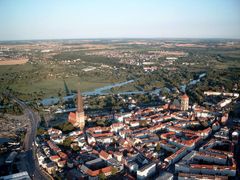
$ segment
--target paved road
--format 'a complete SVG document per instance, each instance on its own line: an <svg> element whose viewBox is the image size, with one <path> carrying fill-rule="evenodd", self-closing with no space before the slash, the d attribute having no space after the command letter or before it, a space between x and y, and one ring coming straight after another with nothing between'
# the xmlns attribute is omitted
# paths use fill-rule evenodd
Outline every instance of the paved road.
<svg viewBox="0 0 240 180"><path fill-rule="evenodd" d="M24 143L23 147L25 151L23 160L28 173L33 179L40 180L46 180L51 178L47 175L47 174L42 171L38 164L38 162L36 158L36 154L35 138L39 120L40 120L40 117L29 108L26 104L15 97L11 95L9 95L15 102L19 104L24 111L25 114L29 119L30 124L29 124L26 135L25 136Z"/></svg>

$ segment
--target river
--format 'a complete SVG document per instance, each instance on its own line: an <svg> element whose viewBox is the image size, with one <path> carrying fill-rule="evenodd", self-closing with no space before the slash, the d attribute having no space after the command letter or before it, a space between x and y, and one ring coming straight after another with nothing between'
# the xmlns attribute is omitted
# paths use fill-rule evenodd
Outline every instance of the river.
<svg viewBox="0 0 240 180"><path fill-rule="evenodd" d="M198 79L195 80L191 80L187 85L185 84L186 85L181 85L180 88L181 91L184 92L186 91L187 86L189 86L197 84L199 82L200 82L201 79L206 76L206 73L203 73L198 76Z"/></svg>
<svg viewBox="0 0 240 180"><path fill-rule="evenodd" d="M128 80L128 81L116 83L99 88L94 89L96 90L91 91L87 91L82 93L83 96L87 96L102 95L113 94L105 91L111 90L113 88L122 86L126 85L130 83L132 83L136 80ZM48 98L44 99L39 103L43 105L44 106L48 106L52 105L57 104L60 102L60 98L58 97L51 97L53 98ZM124 95L137 94L143 94L146 92L144 91L129 91L125 92L119 92L118 94ZM73 98L76 94L74 94L72 95L63 97L63 101Z"/></svg>
<svg viewBox="0 0 240 180"><path fill-rule="evenodd" d="M104 95L113 94L105 91L111 90L113 88L122 86L126 85L130 83L132 83L136 80L131 79L133 80L130 80L123 82L116 83L99 88L94 89L96 90L91 91L87 91L82 93L83 96L89 96L100 95ZM60 98L58 97L53 97L55 98L50 98L44 99L39 103L45 106L49 106L52 105L57 104L60 102ZM185 92L185 91L187 87L188 86L197 84L202 78L206 76L206 73L203 73L198 76L198 79L194 80L190 80L190 82L186 85L184 85L180 86L180 91ZM141 94L147 93L144 91L127 91L125 92L120 92L116 94L124 95ZM63 97L63 101L70 99L68 98L72 98L77 94L74 94L69 96ZM154 91L151 92L154 93Z"/></svg>
<svg viewBox="0 0 240 180"><path fill-rule="evenodd" d="M116 87L118 87L126 85L130 83L132 83L136 80L130 80L128 81L117 83L116 83L109 85L99 88L98 88L93 91L91 91L83 92L82 95L89 95L87 96L96 95L102 95L111 94L107 92L106 91ZM129 92L122 92L118 94L141 94L145 92L141 91L131 91Z"/></svg>

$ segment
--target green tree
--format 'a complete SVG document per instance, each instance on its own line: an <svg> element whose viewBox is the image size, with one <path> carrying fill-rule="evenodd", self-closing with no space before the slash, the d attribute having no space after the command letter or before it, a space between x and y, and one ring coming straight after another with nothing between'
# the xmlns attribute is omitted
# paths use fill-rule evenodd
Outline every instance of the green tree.
<svg viewBox="0 0 240 180"><path fill-rule="evenodd" d="M117 168L113 167L111 171L112 175L113 175L117 174L118 170Z"/></svg>
<svg viewBox="0 0 240 180"><path fill-rule="evenodd" d="M156 150L156 151L160 151L161 147L160 148L160 143L157 143Z"/></svg>
<svg viewBox="0 0 240 180"><path fill-rule="evenodd" d="M64 125L62 130L65 132L69 132L73 130L74 128L74 126L70 123L66 122L68 123L64 123L66 124Z"/></svg>
<svg viewBox="0 0 240 180"><path fill-rule="evenodd" d="M98 176L100 180L104 180L107 179L104 173L100 173Z"/></svg>
<svg viewBox="0 0 240 180"><path fill-rule="evenodd" d="M37 135L42 135L46 133L46 130L42 129L43 128L38 128L37 131Z"/></svg>
<svg viewBox="0 0 240 180"><path fill-rule="evenodd" d="M147 126L147 120L141 120L140 122L140 126L143 127Z"/></svg>
<svg viewBox="0 0 240 180"><path fill-rule="evenodd" d="M97 120L96 124L97 122L97 125L101 126L105 126L106 124L106 120L104 119L99 119L101 120Z"/></svg>
<svg viewBox="0 0 240 180"><path fill-rule="evenodd" d="M72 142L70 137L66 138L63 142L63 146L67 147L71 147L70 146Z"/></svg>
<svg viewBox="0 0 240 180"><path fill-rule="evenodd" d="M73 152L74 150L75 152L80 150L80 147L78 146L73 146L72 150L73 148Z"/></svg>
<svg viewBox="0 0 240 180"><path fill-rule="evenodd" d="M65 122L65 123L60 124L54 128L56 128L62 130L64 132L69 132L73 130L74 130L74 126L70 123L69 122Z"/></svg>

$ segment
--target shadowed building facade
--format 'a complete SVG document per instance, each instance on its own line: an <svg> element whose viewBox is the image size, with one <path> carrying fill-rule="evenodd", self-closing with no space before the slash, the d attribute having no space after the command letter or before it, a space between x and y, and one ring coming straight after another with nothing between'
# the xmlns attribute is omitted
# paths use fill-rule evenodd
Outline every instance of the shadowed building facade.
<svg viewBox="0 0 240 180"><path fill-rule="evenodd" d="M85 116L83 108L83 100L80 92L80 88L78 88L77 99L77 111L75 113L71 112L69 113L68 120L74 127L78 127L82 130L84 129L85 125Z"/></svg>

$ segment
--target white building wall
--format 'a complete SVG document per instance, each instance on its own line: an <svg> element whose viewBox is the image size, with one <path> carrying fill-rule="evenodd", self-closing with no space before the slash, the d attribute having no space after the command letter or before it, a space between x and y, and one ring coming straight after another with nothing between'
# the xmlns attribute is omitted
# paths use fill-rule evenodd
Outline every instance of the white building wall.
<svg viewBox="0 0 240 180"><path fill-rule="evenodd" d="M141 179L139 180L145 179L155 173L156 169L156 165L154 162L152 165L143 171L139 170L137 172L137 179Z"/></svg>

